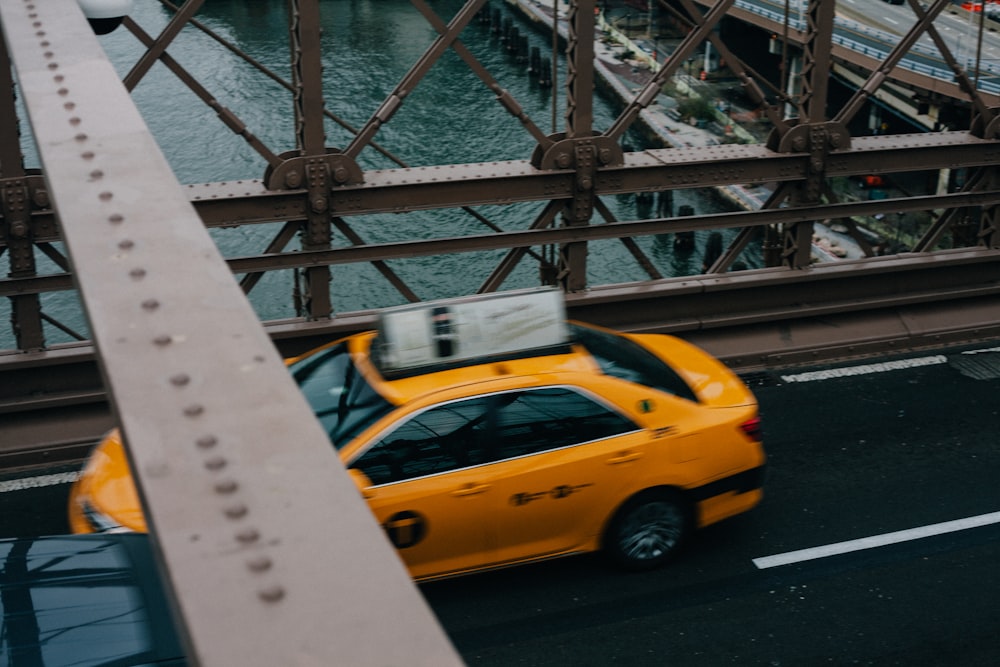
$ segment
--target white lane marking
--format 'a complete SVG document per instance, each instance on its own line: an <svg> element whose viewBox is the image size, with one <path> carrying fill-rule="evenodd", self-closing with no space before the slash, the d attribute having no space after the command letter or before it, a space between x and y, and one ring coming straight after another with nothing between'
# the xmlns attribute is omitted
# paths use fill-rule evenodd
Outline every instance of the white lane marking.
<svg viewBox="0 0 1000 667"><path fill-rule="evenodd" d="M852 376L871 374L947 363L947 357L943 355L933 355L935 356L906 359L815 371L780 376L784 382L805 382Z"/></svg>
<svg viewBox="0 0 1000 667"><path fill-rule="evenodd" d="M974 355L982 353L991 353L1000 352L1000 347L994 347L992 348L988 348L976 350L970 350L961 352L964 355Z"/></svg>
<svg viewBox="0 0 1000 667"><path fill-rule="evenodd" d="M775 567L898 543L992 524L1000 523L1000 511L986 514L874 536L753 559L753 563L760 569Z"/></svg>
<svg viewBox="0 0 1000 667"><path fill-rule="evenodd" d="M0 482L0 493L12 492L32 488L37 488L75 482L81 476L82 471L70 472L36 476L16 479Z"/></svg>

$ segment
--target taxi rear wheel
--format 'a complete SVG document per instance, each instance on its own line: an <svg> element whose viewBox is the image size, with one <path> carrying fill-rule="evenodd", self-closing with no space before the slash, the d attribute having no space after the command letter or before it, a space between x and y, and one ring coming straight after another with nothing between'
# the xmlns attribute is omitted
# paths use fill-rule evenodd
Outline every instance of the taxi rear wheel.
<svg viewBox="0 0 1000 667"><path fill-rule="evenodd" d="M677 553L691 529L691 519L688 506L678 494L664 491L650 491L630 499L616 514L605 533L604 549L614 562L627 570L638 571L651 569L666 563Z"/></svg>

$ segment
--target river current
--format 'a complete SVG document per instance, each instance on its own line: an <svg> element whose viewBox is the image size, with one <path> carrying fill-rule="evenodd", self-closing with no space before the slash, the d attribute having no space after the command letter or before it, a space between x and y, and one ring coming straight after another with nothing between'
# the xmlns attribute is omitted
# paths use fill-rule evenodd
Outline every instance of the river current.
<svg viewBox="0 0 1000 667"><path fill-rule="evenodd" d="M411 166L529 159L535 142L518 121L501 108L494 95L450 49L415 89L374 141ZM362 126L437 35L407 0L322 0L323 53L326 107L355 128ZM234 134L163 65L157 63L133 91L133 97L181 184L262 178L267 163L240 138ZM291 95L287 89L244 62L206 34L188 26L167 51L276 153L294 149ZM210 0L195 18L282 77L290 79L285 0ZM474 20L461 35L463 43L545 132L562 131L565 94L537 84L526 67L503 49L498 34ZM493 269L502 251L394 261L391 266L423 300L472 292ZM368 243L486 232L485 226L463 211L424 211L418 213L347 218L349 223ZM401 304L406 300L369 264L333 267L332 293L335 310L344 311ZM647 277L618 240L590 243L588 281L591 285L641 280ZM292 271L270 272L249 296L262 320L294 316ZM645 237L636 240L664 275L688 275L701 269L703 239L700 235L696 251L675 254L669 238ZM231 257L261 253L280 223L212 231L223 255ZM86 337L87 329L79 302L73 293L42 294L44 311ZM123 27L113 33L98 39L123 77L144 50ZM526 229L541 205L481 206L475 210L506 230ZM172 13L153 0L137 0L133 18L154 36L166 25ZM552 52L549 37L537 31L505 1L491 0L491 7L510 17L544 56ZM721 207L712 193L681 191L674 194L674 211L686 204L699 214ZM622 103L597 95L594 104L594 128L601 131L611 125ZM526 259L502 287L506 289L538 285L537 266ZM633 196L608 197L607 204L621 221L643 217ZM364 169L397 168L395 164L369 147L358 158ZM327 145L343 147L350 141L350 132L327 120ZM446 23L462 5L461 0L436 0L431 6ZM27 167L38 165L26 125L21 124ZM46 326L48 344L73 340L57 328ZM0 325L0 349L14 347L10 328ZM625 137L634 148L645 147L638 132ZM0 302L0 323L9 321L10 305ZM39 255L40 272L60 271ZM10 271L6 257L0 257L0 272ZM347 246L349 241L335 234L334 244ZM566 78L563 65L557 87ZM557 106L553 128L553 96Z"/></svg>

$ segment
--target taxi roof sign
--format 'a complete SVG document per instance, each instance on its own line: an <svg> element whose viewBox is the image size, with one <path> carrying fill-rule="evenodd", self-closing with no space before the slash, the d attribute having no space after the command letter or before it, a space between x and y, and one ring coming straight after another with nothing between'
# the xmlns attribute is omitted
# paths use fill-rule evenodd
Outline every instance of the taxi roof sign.
<svg viewBox="0 0 1000 667"><path fill-rule="evenodd" d="M384 309L380 314L378 329L378 364L382 372L391 375L423 372L437 366L458 366L504 358L526 356L569 344L569 336L562 292L554 288L536 288L439 300Z"/></svg>

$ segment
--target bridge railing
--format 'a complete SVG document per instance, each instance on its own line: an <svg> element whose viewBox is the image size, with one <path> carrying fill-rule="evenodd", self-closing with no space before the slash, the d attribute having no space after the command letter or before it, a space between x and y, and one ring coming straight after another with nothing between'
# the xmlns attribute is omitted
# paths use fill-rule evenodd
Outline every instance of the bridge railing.
<svg viewBox="0 0 1000 667"><path fill-rule="evenodd" d="M899 41L898 36L844 17L836 17L835 22L835 32L832 38L834 43L858 54L877 60L883 60L890 52L893 45ZM936 48L917 42L910 52L942 62L940 67L919 62L908 55L899 63L899 67L937 80L950 82L954 80L954 73L944 65L940 54ZM776 28L785 24L785 16L783 11L777 11L751 0L736 0L735 7L774 22ZM1000 64L989 61L977 60L973 57L961 58L961 64L967 71L974 72L978 69L981 74L1000 75ZM842 29L865 35L886 45L885 48L874 47L863 43L844 34ZM978 89L991 94L1000 94L1000 81L979 78ZM806 24L799 13L792 13L788 19L789 27L799 31L806 30Z"/></svg>

